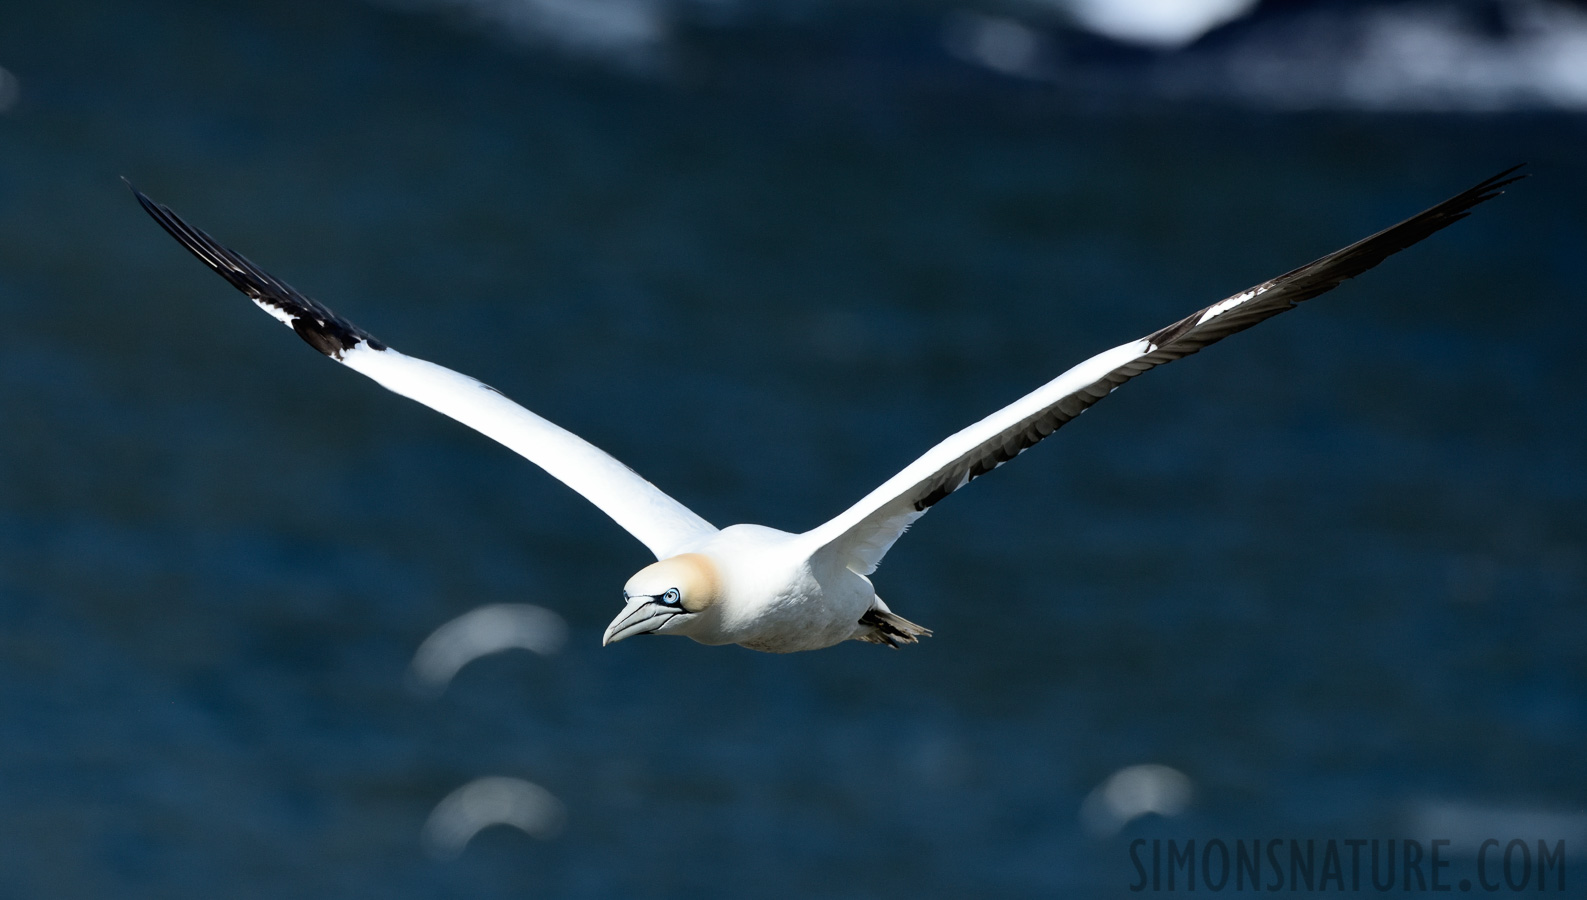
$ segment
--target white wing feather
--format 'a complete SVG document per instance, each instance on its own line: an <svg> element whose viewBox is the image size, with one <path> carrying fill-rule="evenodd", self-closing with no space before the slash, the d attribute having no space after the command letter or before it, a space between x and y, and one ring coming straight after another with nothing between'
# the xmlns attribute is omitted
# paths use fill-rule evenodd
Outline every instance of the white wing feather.
<svg viewBox="0 0 1587 900"><path fill-rule="evenodd" d="M394 392L413 399L464 424L512 449L587 499L645 545L659 559L674 555L716 531L712 525L613 457L579 437L528 410L476 379L388 348L377 350L363 342L344 352L341 362Z"/></svg>
<svg viewBox="0 0 1587 900"><path fill-rule="evenodd" d="M191 252L320 352L392 390L449 416L514 450L589 500L661 558L672 556L717 532L711 524L600 449L526 409L481 382L441 366L397 352L223 246L164 207L133 190L145 210Z"/></svg>
<svg viewBox="0 0 1587 900"><path fill-rule="evenodd" d="M1079 395L1087 388L1104 381L1107 375L1143 358L1153 349L1145 339L1122 345L1088 359L1010 405L945 439L834 519L806 534L817 542L844 556L846 565L861 574L870 575L899 536L937 500L983 473L977 466L996 467L1026 449L1016 444L1027 429L1021 425ZM1076 401L1073 416L1085 411ZM1044 437L1058 426L1052 425L1039 437Z"/></svg>

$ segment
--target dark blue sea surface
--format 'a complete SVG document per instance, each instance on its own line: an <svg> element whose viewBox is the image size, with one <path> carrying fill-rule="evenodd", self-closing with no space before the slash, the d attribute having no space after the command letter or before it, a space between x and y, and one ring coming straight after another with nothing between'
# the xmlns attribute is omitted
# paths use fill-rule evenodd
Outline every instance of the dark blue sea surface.
<svg viewBox="0 0 1587 900"><path fill-rule="evenodd" d="M1587 116L1564 113L1272 113L1216 102L1097 101L922 50L920 17L886 11L698 26L663 72L623 72L504 39L438 14L365 5L74 1L0 13L0 64L16 85L0 137L0 898L1130 896L1132 839L1453 839L1458 877L1482 838L1566 839L1572 891L1587 872L1587 411L1581 347L1587 328ZM1085 358L1386 226L1519 161L1535 176L1337 292L1131 384L1051 440L937 507L897 544L873 579L889 605L936 636L898 652L861 644L783 657L662 638L599 646L644 548L574 493L502 447L319 357L189 256L138 209L120 176L400 350L471 374L611 452L710 520L804 530L834 515L936 442ZM502 653L472 663L436 698L409 690L408 663L424 638L452 617L491 603L536 603L566 618L570 638L558 654ZM452 861L426 855L419 836L432 807L459 785L490 775L527 779L560 798L567 822L551 839L492 827ZM1116 772L1142 763L1172 767L1193 786L1187 807L1097 832L1081 820L1086 798Z"/></svg>

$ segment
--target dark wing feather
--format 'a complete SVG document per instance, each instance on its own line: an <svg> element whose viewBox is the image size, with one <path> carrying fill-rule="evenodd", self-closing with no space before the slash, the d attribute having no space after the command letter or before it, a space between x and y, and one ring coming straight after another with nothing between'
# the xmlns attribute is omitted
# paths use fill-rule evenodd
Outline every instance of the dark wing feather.
<svg viewBox="0 0 1587 900"><path fill-rule="evenodd" d="M201 230L187 223L168 208L146 196L128 183L129 187L144 210L171 235L195 256L262 307L291 318L290 326L306 342L324 355L337 359L361 341L367 342L373 350L386 349L384 344L324 306L259 268L243 256L225 247Z"/></svg>
<svg viewBox="0 0 1587 900"><path fill-rule="evenodd" d="M1394 226L1203 309L1145 337L1087 360L1021 400L948 438L841 515L812 532L827 545L849 554L854 568L868 574L901 533L935 503L976 478L1000 466L1048 436L1122 384L1152 368L1183 357L1326 292L1469 214L1471 208L1502 193L1502 187L1527 176L1515 174L1517 165Z"/></svg>
<svg viewBox="0 0 1587 900"><path fill-rule="evenodd" d="M1195 353L1203 348L1328 291L1469 214L1473 207L1503 192L1500 188L1528 176L1512 174L1521 166L1516 166L1408 219L1353 244L1194 313L1144 338L1153 349L1119 366L1101 378L986 440L931 480L927 488L917 493L912 505L922 512L956 489L999 466L1053 433L1120 385L1154 367Z"/></svg>

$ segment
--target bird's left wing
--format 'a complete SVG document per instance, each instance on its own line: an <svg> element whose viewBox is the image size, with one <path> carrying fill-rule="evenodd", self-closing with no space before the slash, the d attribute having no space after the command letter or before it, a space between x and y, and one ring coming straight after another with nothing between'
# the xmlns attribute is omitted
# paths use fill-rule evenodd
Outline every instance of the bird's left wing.
<svg viewBox="0 0 1587 900"><path fill-rule="evenodd" d="M188 250L321 353L401 394L455 419L516 451L589 500L662 559L717 531L708 522L600 449L513 402L494 388L449 369L396 352L330 310L267 273L135 189L134 193L145 210Z"/></svg>
<svg viewBox="0 0 1587 900"><path fill-rule="evenodd" d="M811 542L860 574L870 574L899 536L935 503L974 479L1007 462L1069 422L1120 385L1147 370L1185 356L1329 290L1469 214L1471 208L1503 192L1499 189L1523 176L1512 176L1519 166L1499 174L1407 220L1331 254L1212 305L1146 337L1098 354L1001 410L947 438L840 515L805 535Z"/></svg>

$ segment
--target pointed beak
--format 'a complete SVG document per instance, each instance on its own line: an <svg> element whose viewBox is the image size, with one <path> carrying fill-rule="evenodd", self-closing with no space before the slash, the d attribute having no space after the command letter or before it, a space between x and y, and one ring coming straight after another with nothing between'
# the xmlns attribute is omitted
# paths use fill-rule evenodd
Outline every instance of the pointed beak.
<svg viewBox="0 0 1587 900"><path fill-rule="evenodd" d="M648 597L640 597L628 601L624 608L608 627L603 636L602 646L606 646L638 634L655 632L674 617L683 613L683 610L658 603Z"/></svg>

